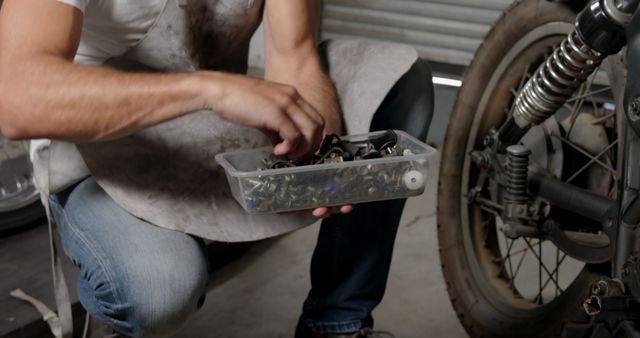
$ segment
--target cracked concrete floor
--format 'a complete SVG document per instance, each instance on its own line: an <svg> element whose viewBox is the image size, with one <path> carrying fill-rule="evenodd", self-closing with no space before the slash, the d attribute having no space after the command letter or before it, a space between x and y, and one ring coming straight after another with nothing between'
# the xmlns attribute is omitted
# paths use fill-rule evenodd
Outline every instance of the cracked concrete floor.
<svg viewBox="0 0 640 338"><path fill-rule="evenodd" d="M294 327L301 309L301 304L309 288L308 269L319 226L315 224L278 240L264 248L257 248L252 256L259 256L232 278L211 291L203 308L176 337L221 337L225 338L248 337L284 338L293 336ZM433 167L426 191L422 196L409 199L403 215L397 239L387 292L382 303L374 313L377 328L392 331L398 338L445 337L468 337L459 323L448 299L440 267L438 255L435 212L436 206L437 168Z"/></svg>

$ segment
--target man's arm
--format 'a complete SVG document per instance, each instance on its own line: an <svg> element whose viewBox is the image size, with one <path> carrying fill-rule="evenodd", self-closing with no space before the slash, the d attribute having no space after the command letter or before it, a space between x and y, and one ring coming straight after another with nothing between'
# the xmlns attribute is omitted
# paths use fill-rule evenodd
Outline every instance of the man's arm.
<svg viewBox="0 0 640 338"><path fill-rule="evenodd" d="M265 29L265 43L266 79L272 81L294 86L306 100L310 102L324 118L326 123L325 132L330 133L341 134L342 128L342 118L336 92L332 83L322 68L317 49L316 35L319 24L320 0L266 0L264 19Z"/></svg>
<svg viewBox="0 0 640 338"><path fill-rule="evenodd" d="M177 74L143 74L127 73L107 68L77 65L72 63L80 38L83 17L81 11L53 0L7 0L0 13L0 127L4 135L12 139L35 138L52 138L79 142L111 139L121 137L150 126L202 109L210 109L231 122L261 129L278 137L275 153L299 156L314 150L321 138L322 118L301 99L294 87L274 84L242 76L215 72L202 72Z"/></svg>
<svg viewBox="0 0 640 338"><path fill-rule="evenodd" d="M325 134L342 134L342 118L335 88L330 80L323 70L316 46L316 29L319 23L320 0L266 0L264 17L265 43L265 59L266 63L265 76L267 80L294 86L303 98L307 100L325 119ZM312 214L319 218L325 218L334 213L350 213L353 209L353 205L346 205L331 208L323 207L313 209Z"/></svg>

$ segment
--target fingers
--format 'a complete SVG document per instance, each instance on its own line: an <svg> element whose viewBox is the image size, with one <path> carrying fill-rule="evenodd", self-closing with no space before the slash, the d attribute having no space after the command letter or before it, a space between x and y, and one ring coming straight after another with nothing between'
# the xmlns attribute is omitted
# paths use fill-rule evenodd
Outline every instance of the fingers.
<svg viewBox="0 0 640 338"><path fill-rule="evenodd" d="M319 147L322 140L322 134L324 127L324 120L320 114L303 98L302 98L294 87L282 85L278 85L284 94L279 100L286 114L298 130L300 134L297 139L289 139L285 137L282 138L284 142L276 147L273 151L284 152L292 158L300 158L311 154Z"/></svg>
<svg viewBox="0 0 640 338"><path fill-rule="evenodd" d="M234 75L225 74L222 78L224 90L220 96L211 100L210 106L223 118L232 122L251 127L255 127L264 131L274 144L274 154L279 155L286 155L292 158L300 158L311 154L316 151L322 140L322 135L324 127L324 118L303 98L294 87L286 85Z"/></svg>
<svg viewBox="0 0 640 338"><path fill-rule="evenodd" d="M279 136L282 141L274 146L274 154L279 155L286 155L296 149L301 140L302 136L301 132L294 122L290 119L288 115L279 110L275 110L268 113L267 119L264 123L266 124L265 129L275 131Z"/></svg>
<svg viewBox="0 0 640 338"><path fill-rule="evenodd" d="M302 108L302 98L300 98L298 102L290 107L287 112L290 118L299 129L302 135L301 139L296 148L289 153L289 157L294 158L301 158L314 152L319 148L322 138L322 134L324 126L322 121L317 120L311 115L316 111L307 104L307 110Z"/></svg>
<svg viewBox="0 0 640 338"><path fill-rule="evenodd" d="M354 210L354 205L341 205L343 206L327 207L323 207L317 208L312 210L312 215L317 218L321 219L325 219L333 214L348 214Z"/></svg>
<svg viewBox="0 0 640 338"><path fill-rule="evenodd" d="M322 219L326 218L331 215L329 208L325 207L321 207L313 210L312 211L312 215L317 218Z"/></svg>
<svg viewBox="0 0 640 338"><path fill-rule="evenodd" d="M354 209L355 208L354 205L344 205L339 207L339 212L342 214L346 214L351 213Z"/></svg>

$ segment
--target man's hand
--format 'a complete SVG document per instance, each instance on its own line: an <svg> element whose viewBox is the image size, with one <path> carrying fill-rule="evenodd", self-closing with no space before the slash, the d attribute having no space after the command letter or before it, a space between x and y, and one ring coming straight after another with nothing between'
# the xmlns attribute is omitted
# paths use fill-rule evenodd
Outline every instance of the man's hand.
<svg viewBox="0 0 640 338"><path fill-rule="evenodd" d="M281 0L267 0L264 15L266 70L265 75L267 80L288 85L295 87L300 95L323 117L325 122L324 133L343 135L342 117L336 91L332 83L322 68L317 49L315 36L319 22L320 4L319 0L303 0L299 1ZM352 205L317 208L311 211L315 217L325 218L334 213L350 213L353 209Z"/></svg>
<svg viewBox="0 0 640 338"><path fill-rule="evenodd" d="M265 48L265 76L267 80L294 86L298 91L325 119L325 133L343 135L342 116L336 91L331 81L323 69L317 50L317 42L315 38L319 22L320 4L319 0L307 0L291 2L290 0L267 0L264 14Z"/></svg>
<svg viewBox="0 0 640 338"><path fill-rule="evenodd" d="M306 101L298 92L295 87L256 79L245 76L218 73L205 75L209 76L218 77L220 93L212 95L211 101L207 103L207 107L217 112L219 116L234 123L257 128L263 130L271 139L274 145L274 154L279 155L286 155L291 158L300 158L311 155L316 151L322 141L324 125L324 119L311 104Z"/></svg>
<svg viewBox="0 0 640 338"><path fill-rule="evenodd" d="M326 218L332 215L333 214L347 214L353 211L354 207L353 205L341 205L343 206L333 207L323 207L317 208L312 210L312 215L315 217L322 219Z"/></svg>

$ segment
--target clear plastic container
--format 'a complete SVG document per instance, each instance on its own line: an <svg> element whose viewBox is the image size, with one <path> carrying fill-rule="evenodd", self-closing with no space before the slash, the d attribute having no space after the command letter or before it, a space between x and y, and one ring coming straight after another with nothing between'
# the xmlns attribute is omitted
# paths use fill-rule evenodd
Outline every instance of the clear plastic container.
<svg viewBox="0 0 640 338"><path fill-rule="evenodd" d="M429 169L437 151L403 131L395 131L398 136L397 144L405 155L372 159L264 170L258 170L262 165L262 160L268 157L272 151L271 147L223 153L216 156L216 160L224 169L234 197L249 214L285 212L308 209L323 206L332 206L401 198L423 194ZM340 137L341 139L353 142L362 142L373 136L383 135L384 131L358 135Z"/></svg>

